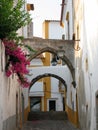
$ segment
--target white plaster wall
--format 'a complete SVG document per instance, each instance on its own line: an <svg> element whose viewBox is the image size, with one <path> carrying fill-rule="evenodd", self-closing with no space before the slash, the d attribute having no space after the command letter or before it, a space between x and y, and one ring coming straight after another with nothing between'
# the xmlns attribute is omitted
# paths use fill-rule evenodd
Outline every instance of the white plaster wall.
<svg viewBox="0 0 98 130"><path fill-rule="evenodd" d="M81 70L78 70L78 77L83 71L84 79L84 88L85 94L84 92L85 97L85 101L82 105L80 101L81 106L83 106L82 112L83 114L83 110L84 111L86 119L86 124L87 130L96 130L96 114L95 95L96 91L98 91L98 59L97 61L98 57L98 16L97 18L96 14L98 11L98 2L95 0L84 0L82 1L84 6L83 15L83 20L81 26L81 35L80 40L81 38L80 44L82 55L82 62L81 66L82 66ZM88 69L86 69L86 59L88 59ZM88 109L86 112L86 105L88 105ZM83 128L82 128L83 130L85 129ZM82 96L81 98L83 98ZM81 113L80 114L81 116Z"/></svg>
<svg viewBox="0 0 98 130"><path fill-rule="evenodd" d="M52 78L51 76L51 97L54 98L58 98L59 90L59 86L58 88L59 84L59 80L55 78Z"/></svg>
<svg viewBox="0 0 98 130"><path fill-rule="evenodd" d="M63 29L60 25L60 22L58 21L59 22L55 21L57 22L53 21L55 22L50 21L49 24L49 39L62 39Z"/></svg>
<svg viewBox="0 0 98 130"><path fill-rule="evenodd" d="M41 59L33 59L30 63L31 68L32 66L43 65L43 63Z"/></svg>
<svg viewBox="0 0 98 130"><path fill-rule="evenodd" d="M27 108L29 104L28 105L28 100L29 92L28 94L29 89L27 88L23 88L24 101L24 108L26 109Z"/></svg>
<svg viewBox="0 0 98 130"><path fill-rule="evenodd" d="M82 36L83 36L82 46L84 50L83 53L83 59L81 60L85 60L86 56L88 59L88 72L87 72L88 74L85 73L85 81L86 91L85 89L86 95L86 99L89 104L90 102L91 112L91 125L90 130L92 130L96 129L96 119L95 114L96 116L95 107L95 94L98 89L98 78L97 80L98 74L97 68L98 64L98 59L97 61L98 57L98 17L96 17L96 12L98 12L98 2L95 0L88 0L90 1L86 0L88 1L84 1L84 19L83 24L84 22L83 31L85 31L85 38L83 34ZM86 80L86 79L88 79L88 85ZM84 72L85 72L85 68L84 68L83 67ZM89 1L89 5L88 3ZM92 11L91 9L92 7ZM88 89L88 93L87 91ZM85 67L85 64L84 66Z"/></svg>
<svg viewBox="0 0 98 130"><path fill-rule="evenodd" d="M72 0L65 0L64 12L63 19L64 25L64 29L65 39L68 39L68 27L66 19L66 15L68 11L69 13L69 36L70 34L69 40L72 40L73 34L73 14L72 9L73 11L72 6Z"/></svg>
<svg viewBox="0 0 98 130"><path fill-rule="evenodd" d="M66 74L67 77L66 77L68 88L67 89L66 98L66 102L67 106L71 108L72 109L71 95L72 91L72 87L73 87L71 83L72 82L72 78L70 74L69 69L67 69ZM76 105L76 100L74 100L75 98L76 97L76 93L73 93L73 97L74 97L73 101L74 101L74 108L76 108L75 103ZM76 111L76 109L73 110Z"/></svg>
<svg viewBox="0 0 98 130"><path fill-rule="evenodd" d="M62 97L61 93L59 91L59 80L55 78L51 77L51 98L57 98L56 102L57 102L56 106L56 110L59 111L63 111Z"/></svg>
<svg viewBox="0 0 98 130"><path fill-rule="evenodd" d="M67 85L68 83L68 78L70 78L66 75L67 71L66 73L67 69L68 71L67 66L51 66L47 67L41 66L43 67L35 67L29 68L30 71L30 75L31 74L33 75L29 76L28 77L30 81L35 77L37 77L37 76L42 74L47 73L55 74L61 77L65 80L66 80ZM65 73L64 74L64 72L65 72Z"/></svg>
<svg viewBox="0 0 98 130"><path fill-rule="evenodd" d="M9 128L7 128L8 130L11 126L10 121L10 119L9 122L6 122L8 118L9 120L10 117L14 118L12 117L16 116L16 93L17 89L19 86L19 84L17 82L16 76L14 75L9 78L6 77L5 72L5 49L3 43L2 44L0 40L0 130L2 130L4 126L3 125L4 121L6 123L10 123L5 125L9 125ZM13 123L15 124L14 120Z"/></svg>
<svg viewBox="0 0 98 130"><path fill-rule="evenodd" d="M57 111L63 111L63 104L62 95L60 94L58 94L58 98L57 105Z"/></svg>
<svg viewBox="0 0 98 130"><path fill-rule="evenodd" d="M36 82L30 89L29 96L35 96L33 97L38 96L44 96L44 95L43 82Z"/></svg>
<svg viewBox="0 0 98 130"><path fill-rule="evenodd" d="M3 124L3 113L2 102L3 104L2 98L3 100L2 93L2 85L3 87L2 82L2 72L1 74L2 66L2 62L1 64L2 58L1 60L2 52L2 45L0 40L0 130L2 130Z"/></svg>

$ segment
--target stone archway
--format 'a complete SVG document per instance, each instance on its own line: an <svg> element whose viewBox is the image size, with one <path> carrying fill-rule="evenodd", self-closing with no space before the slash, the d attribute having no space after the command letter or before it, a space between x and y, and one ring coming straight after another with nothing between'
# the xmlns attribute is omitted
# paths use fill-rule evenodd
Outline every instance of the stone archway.
<svg viewBox="0 0 98 130"><path fill-rule="evenodd" d="M75 73L74 64L75 66L74 59L74 54L75 48L74 50L75 41L73 40L60 40L56 39L58 40L54 39L45 39L37 37L32 37L34 38L28 38L24 39L23 43L26 44L30 45L35 51L36 49L36 53L34 53L30 56L30 60L31 60L40 54L47 51L48 52L52 53L57 55L58 51L64 51L64 53L63 57L58 57L60 58L65 62L69 69L71 73L73 80L73 86L76 87L75 77Z"/></svg>
<svg viewBox="0 0 98 130"><path fill-rule="evenodd" d="M62 83L65 87L65 88L67 92L67 85L64 79L57 75L49 73L44 73L46 74L39 75L33 79L32 79L29 89L30 91L30 89L34 83L38 81L40 79L46 77L53 77L61 81Z"/></svg>
<svg viewBox="0 0 98 130"><path fill-rule="evenodd" d="M29 94L32 87L33 89L33 86L36 82L42 78L48 77L52 77L55 78L60 81L60 84L58 84L57 88L61 90L61 88L62 84L64 87L62 90L64 90L60 93L60 92L58 93L61 94L61 97L57 97L60 98L62 98L62 103L61 101L62 107L62 111L64 111L65 110L66 100L67 87L66 80L65 82L64 77L61 77L56 74L50 73L45 73L41 74L35 77L31 80L31 83L29 89ZM51 97L51 99L49 98L47 98L47 109L51 108L48 106L52 106L50 104L51 100L53 102L54 100L56 104L55 105L55 111L57 108L57 98L55 98ZM49 92L49 93L53 91L46 91L44 91L48 89L46 89L43 91L47 93L48 92ZM32 95L32 92L31 93Z"/></svg>
<svg viewBox="0 0 98 130"><path fill-rule="evenodd" d="M72 64L68 58L64 55L62 56L58 56L61 60L65 62L69 69L71 73L73 80L72 85L73 83L74 88L76 86L75 79L75 70ZM30 61L35 58L42 53L47 52L49 52L53 54L58 55L59 50L56 50L50 47L45 47L47 48L44 48L35 53L36 54L31 55L29 59ZM64 51L63 49L62 51ZM60 51L61 51L61 50L60 49Z"/></svg>
<svg viewBox="0 0 98 130"><path fill-rule="evenodd" d="M73 81L75 81L75 75L74 64L75 66L74 59L74 54L75 48L74 50L75 41L73 40L60 40L48 39L44 39L37 37L33 37L31 40L30 38L24 39L23 43L29 45L35 50L36 50L36 53L33 53L30 57L30 59L36 58L35 57L43 52L47 52L45 51L50 52L56 54L59 52L57 51L63 51L64 53L63 57L60 57L67 65L68 66L70 70L72 75Z"/></svg>
<svg viewBox="0 0 98 130"><path fill-rule="evenodd" d="M54 53L52 54L58 55L59 50L60 51L64 51L64 52L63 56L59 56L60 59L65 62L67 66L71 73L72 79L71 81L73 81L72 83L73 87L76 87L75 76L75 71L74 66L75 68L74 55L74 50L75 52L74 45L75 41L71 40L59 40L47 39L37 38L33 37L32 39L26 39L23 41L25 45L26 44L30 45L35 51L36 49L36 53L32 53L32 54L29 59L31 60L35 58L42 53L47 52ZM31 86L39 79L46 76L47 77L49 77L49 73L47 74L46 72L46 74L42 76L43 75L40 75L36 77L33 80L32 78L31 85ZM65 82L66 89L67 91L67 86L65 81L63 82L62 80L63 84ZM57 79L59 79L58 77Z"/></svg>

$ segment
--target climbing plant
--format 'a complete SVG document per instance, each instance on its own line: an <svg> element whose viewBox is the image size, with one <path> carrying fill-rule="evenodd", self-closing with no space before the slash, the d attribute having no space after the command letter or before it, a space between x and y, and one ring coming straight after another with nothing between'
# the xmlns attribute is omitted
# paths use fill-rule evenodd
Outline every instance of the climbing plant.
<svg viewBox="0 0 98 130"><path fill-rule="evenodd" d="M22 46L24 45L21 42L21 38L23 38L22 36L18 36L17 30L26 25L31 21L30 15L29 13L25 11L24 6L24 0L16 0L16 3L15 0L0 0L0 38L3 42L5 46L5 53L7 56L8 57L8 61L5 68L6 72L6 76L8 76L8 78L11 74L15 73L17 74L19 83L24 87L28 87L29 86L29 82L27 80L24 75L28 73L26 66L29 65L29 61L27 59L26 54L27 56L26 50L25 52ZM30 46L26 45L25 45L30 51L34 51L33 50Z"/></svg>
<svg viewBox="0 0 98 130"><path fill-rule="evenodd" d="M15 41L16 37L18 40L19 36L17 34L17 30L23 26L24 26L30 22L31 20L30 15L29 13L25 11L24 7L23 7L25 3L24 0L16 0L18 2L15 2L15 0L4 0L0 0L0 38L2 39L7 38L14 39Z"/></svg>

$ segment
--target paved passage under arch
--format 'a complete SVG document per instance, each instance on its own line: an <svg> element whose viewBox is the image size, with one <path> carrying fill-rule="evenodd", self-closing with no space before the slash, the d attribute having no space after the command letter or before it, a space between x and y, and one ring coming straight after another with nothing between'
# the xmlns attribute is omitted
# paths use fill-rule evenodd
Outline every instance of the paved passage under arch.
<svg viewBox="0 0 98 130"><path fill-rule="evenodd" d="M27 121L23 127L22 130L80 130L76 128L67 120L39 120L37 121Z"/></svg>

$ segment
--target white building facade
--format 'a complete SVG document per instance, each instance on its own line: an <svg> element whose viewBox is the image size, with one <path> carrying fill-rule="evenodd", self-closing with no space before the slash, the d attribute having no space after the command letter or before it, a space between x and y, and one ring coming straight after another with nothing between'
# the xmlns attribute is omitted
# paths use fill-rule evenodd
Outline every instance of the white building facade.
<svg viewBox="0 0 98 130"><path fill-rule="evenodd" d="M63 29L60 25L60 21L58 20L45 20L43 23L43 36L42 37L46 39L62 39L63 37L62 33L63 35Z"/></svg>
<svg viewBox="0 0 98 130"><path fill-rule="evenodd" d="M77 52L78 56L76 59L77 63L76 64L76 74L78 95L79 109L79 116L80 126L82 130L97 130L98 128L98 113L97 115L98 109L98 85L97 81L98 73L97 69L98 59L97 61L98 53L98 43L97 45L98 37L97 39L98 33L98 18L96 17L96 13L98 10L98 2L95 0L92 1L92 0L87 1L83 0L81 0L74 3L75 7L75 29L76 37L77 35L80 40L79 44L80 50ZM76 33L78 32L79 34Z"/></svg>
<svg viewBox="0 0 98 130"><path fill-rule="evenodd" d="M75 69L76 83L76 87L78 106L79 122L79 126L81 130L97 130L98 128L98 89L97 85L98 85L97 81L98 73L97 69L98 59L97 61L98 53L98 43L97 45L98 37L97 39L98 33L98 18L96 17L96 13L98 10L98 2L95 0L94 1L90 0L62 0L63 14L63 15L61 18L61 24L64 28L66 30L65 33L65 38L67 39L68 28L68 24L66 24L67 21L65 20L69 19L70 23L72 23L73 26L69 26L69 33L71 37L72 35L73 32L73 37L71 38L70 36L70 40L71 39L75 40ZM72 2L72 6L71 4ZM73 13L72 11L73 9Z"/></svg>
<svg viewBox="0 0 98 130"><path fill-rule="evenodd" d="M63 29L63 34L65 38L65 40L74 40L74 9L73 0L62 0L61 9L61 13L60 24ZM74 88L70 83L70 89L68 88L69 90L67 94L68 95L68 99L67 97L68 102L66 110L67 111L69 120L78 127L78 114L77 99L77 88ZM75 65L75 63L73 64ZM75 66L73 67L75 68Z"/></svg>

